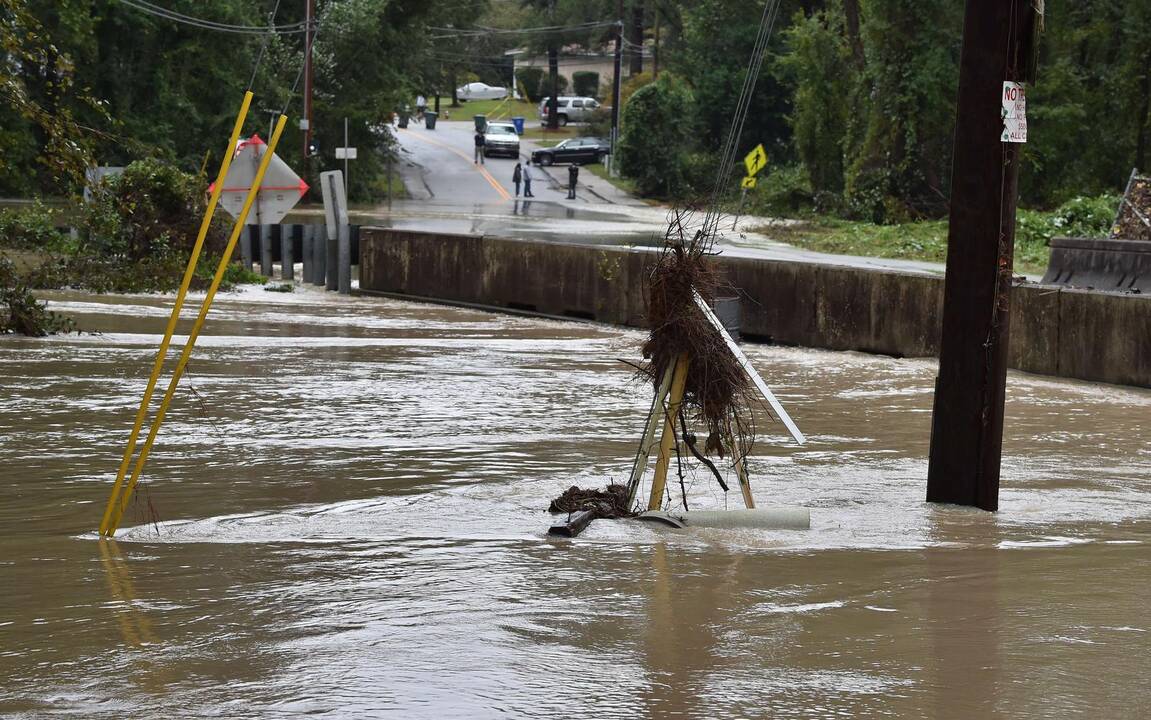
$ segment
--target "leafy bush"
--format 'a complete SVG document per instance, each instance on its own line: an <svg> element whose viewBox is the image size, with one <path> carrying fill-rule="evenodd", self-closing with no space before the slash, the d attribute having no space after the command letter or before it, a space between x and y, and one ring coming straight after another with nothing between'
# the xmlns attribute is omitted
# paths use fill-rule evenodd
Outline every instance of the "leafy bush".
<svg viewBox="0 0 1151 720"><path fill-rule="evenodd" d="M643 72L631 76L621 85L620 94L620 100L621 108L625 107L633 94L639 89L652 83L655 79L652 73L648 72Z"/></svg>
<svg viewBox="0 0 1151 720"><path fill-rule="evenodd" d="M759 176L756 188L748 192L747 213L752 214L779 217L791 217L802 216L814 209L823 211L825 208L818 207L811 189L809 173L803 165L785 165L783 166L771 166ZM832 203L836 200L819 195L823 203Z"/></svg>
<svg viewBox="0 0 1151 720"><path fill-rule="evenodd" d="M545 72L540 81L538 95L542 99L551 95L552 91L550 79L550 75ZM557 76L557 84L556 97L566 95L568 87L568 81L566 77L561 74Z"/></svg>
<svg viewBox="0 0 1151 720"><path fill-rule="evenodd" d="M0 334L16 333L36 337L63 332L69 332L75 329L75 324L71 319L47 310L45 305L33 296L28 279L19 275L12 261L0 254Z"/></svg>
<svg viewBox="0 0 1151 720"><path fill-rule="evenodd" d="M684 119L684 109L690 107L692 99L691 93L683 83L669 73L661 76L659 80L637 90L623 108L622 129L618 152L621 174L635 181L637 190L643 195L661 197L673 196L685 190L686 148L690 148L691 132L690 125Z"/></svg>
<svg viewBox="0 0 1151 720"><path fill-rule="evenodd" d="M1017 214L1016 233L1018 243L1046 246L1052 238L1057 236L1095 238L1108 236L1117 211L1120 197L1112 195L1103 195L1095 197L1076 197L1049 213L1029 210L1019 210Z"/></svg>
<svg viewBox="0 0 1151 720"><path fill-rule="evenodd" d="M598 96L600 81L600 77L598 72L590 71L577 71L572 74L572 83L575 95L580 96L587 96L594 97Z"/></svg>
<svg viewBox="0 0 1151 720"><path fill-rule="evenodd" d="M186 257L194 244L206 206L206 188L201 180L161 161L144 160L129 164L121 175L105 178L92 189L92 198L85 210L85 224L88 230L88 238L82 250L96 256L136 261L148 258L159 258L174 252ZM217 218L212 224L204 245L207 252L222 253L226 238L225 224Z"/></svg>
<svg viewBox="0 0 1151 720"><path fill-rule="evenodd" d="M29 250L55 251L64 249L68 237L55 228L55 213L37 199L31 206L22 208L0 209L0 246Z"/></svg>
<svg viewBox="0 0 1151 720"><path fill-rule="evenodd" d="M526 95L526 99L533 103L537 103L541 101L543 97L540 92L542 81L546 73L542 68L530 67L525 67L516 71L516 80L518 85Z"/></svg>

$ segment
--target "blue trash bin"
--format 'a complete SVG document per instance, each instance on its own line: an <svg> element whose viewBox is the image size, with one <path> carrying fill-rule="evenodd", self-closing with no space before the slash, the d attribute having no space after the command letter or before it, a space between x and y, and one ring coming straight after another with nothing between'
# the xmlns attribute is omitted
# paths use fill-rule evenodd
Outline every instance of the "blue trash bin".
<svg viewBox="0 0 1151 720"><path fill-rule="evenodd" d="M511 118L513 124L516 132L518 135L522 135L524 131L525 118L517 116Z"/></svg>

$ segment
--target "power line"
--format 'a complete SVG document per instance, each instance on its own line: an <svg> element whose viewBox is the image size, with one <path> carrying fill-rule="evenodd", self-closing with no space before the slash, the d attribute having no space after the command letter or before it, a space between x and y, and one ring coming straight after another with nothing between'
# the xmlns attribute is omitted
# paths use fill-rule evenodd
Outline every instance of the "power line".
<svg viewBox="0 0 1151 720"><path fill-rule="evenodd" d="M289 34L305 32L305 22L300 22L283 25L253 26L217 22L177 12L152 3L145 0L118 0L119 2L140 12L184 25L212 31L254 35L265 35L269 33L280 34Z"/></svg>
<svg viewBox="0 0 1151 720"><path fill-rule="evenodd" d="M564 26L545 26L517 29L473 28L429 27L431 31L441 32L447 34L432 36L431 39L442 39L460 37L481 37L489 35L520 35L545 34L559 32L572 32L582 30L588 30L616 25L617 21L593 21L590 22Z"/></svg>

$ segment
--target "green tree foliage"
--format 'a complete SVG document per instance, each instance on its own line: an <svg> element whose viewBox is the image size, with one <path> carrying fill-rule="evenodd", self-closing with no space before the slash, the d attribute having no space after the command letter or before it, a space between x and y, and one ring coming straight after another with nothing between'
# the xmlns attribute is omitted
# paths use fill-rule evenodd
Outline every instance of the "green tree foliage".
<svg viewBox="0 0 1151 720"><path fill-rule="evenodd" d="M600 77L598 72L590 71L577 71L572 74L573 93L578 96L585 96L596 97L599 95Z"/></svg>
<svg viewBox="0 0 1151 720"><path fill-rule="evenodd" d="M546 77L546 73L542 68L532 67L525 67L519 69L516 74L516 78L519 85L526 94L526 99L534 103L539 103L542 99L541 90Z"/></svg>
<svg viewBox="0 0 1151 720"><path fill-rule="evenodd" d="M169 163L153 160L142 160L128 165L122 174L105 178L93 188L91 201L85 205L85 224L89 237L82 248L96 256L135 261L175 253L187 258L193 247L206 206L205 179L181 172ZM205 244L205 252L218 255L223 252L228 225L215 217Z"/></svg>
<svg viewBox="0 0 1151 720"><path fill-rule="evenodd" d="M841 13L821 12L808 17L798 15L786 36L790 51L781 61L779 75L795 87L791 123L793 127L795 148L807 173L810 186L818 189L822 196L838 198L844 188L849 123L853 120L852 103L861 79L852 70L850 49L844 39L844 28Z"/></svg>
<svg viewBox="0 0 1151 720"><path fill-rule="evenodd" d="M69 50L70 44L78 49L91 45L90 28L76 1L62 0L41 9L48 18L40 19L23 0L0 0L0 169L0 193L29 194L43 188L55 192L67 192L82 182L98 132L81 122L83 116L106 122L107 115L103 106L82 83L83 67Z"/></svg>
<svg viewBox="0 0 1151 720"><path fill-rule="evenodd" d="M945 210L949 189L951 141L958 82L958 61L961 44L963 5L946 0L867 0L861 3L864 14L863 39L867 54L866 78L871 98L866 112L867 126L859 153L848 171L847 186L848 199L860 214L878 221L899 220L923 214L937 214Z"/></svg>
<svg viewBox="0 0 1151 720"><path fill-rule="evenodd" d="M690 123L685 119L684 110L691 107L693 100L691 92L685 84L670 74L662 74L658 80L637 90L623 109L622 130L618 151L621 173L634 181L637 189L644 195L663 197L673 196L683 190L685 182L685 169L692 131Z"/></svg>
<svg viewBox="0 0 1151 720"><path fill-rule="evenodd" d="M711 151L722 147L726 139L735 106L745 79L764 5L763 0L701 0L681 5L682 36L679 53L665 53L668 67L689 81L696 103L685 110L693 127L697 129L702 148ZM794 156L788 119L791 108L791 91L783 85L772 71L779 61L779 53L785 46L782 33L773 34L750 108L740 147L745 151L763 142L773 162L784 161ZM792 0L783 0L780 24L801 4Z"/></svg>

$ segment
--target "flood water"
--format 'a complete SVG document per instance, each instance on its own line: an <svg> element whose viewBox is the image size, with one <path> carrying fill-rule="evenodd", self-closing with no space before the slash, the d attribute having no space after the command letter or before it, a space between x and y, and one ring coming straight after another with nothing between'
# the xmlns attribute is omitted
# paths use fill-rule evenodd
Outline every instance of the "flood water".
<svg viewBox="0 0 1151 720"><path fill-rule="evenodd" d="M751 469L760 505L799 505L812 511L810 531L675 530L627 521L597 521L576 541L547 538L546 502L571 484L594 485L626 477L650 394L618 359L636 360L641 332L305 290L286 295L254 290L221 297L148 466L146 483L115 542L97 542L97 527L172 298L52 295L53 305L96 334L42 339L0 338L0 715L22 718L269 718L315 715L338 718L1147 718L1151 712L1151 392L1011 374L1000 513L924 504L933 363L760 345L747 348L811 442L800 449L766 421ZM739 507L741 499L689 471L694 507Z"/></svg>

